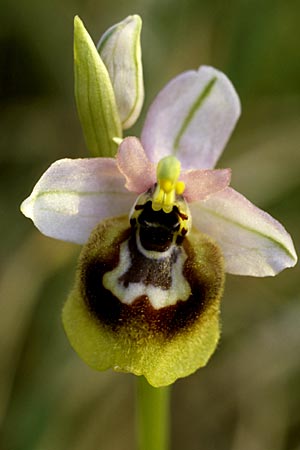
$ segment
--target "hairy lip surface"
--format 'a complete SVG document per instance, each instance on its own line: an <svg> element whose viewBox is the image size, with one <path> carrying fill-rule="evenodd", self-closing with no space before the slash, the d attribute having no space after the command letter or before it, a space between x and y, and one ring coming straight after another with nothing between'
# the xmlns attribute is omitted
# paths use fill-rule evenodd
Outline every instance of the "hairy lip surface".
<svg viewBox="0 0 300 450"><path fill-rule="evenodd" d="M187 238L184 240L183 247L188 257L184 265L183 274L191 288L191 293L188 299L184 301L179 298L176 304L157 309L152 306L146 295L138 296L131 305L124 304L104 286L102 280L104 275L115 268L119 263L120 245L129 238L129 245L131 253L136 257L137 253L136 243L130 229L126 229L114 242L108 258L101 259L101 250L95 255L90 258L88 248L81 258L81 294L88 308L94 317L114 332L118 332L122 328L131 326L140 327L168 338L187 329L200 317L203 310L211 301L211 286L205 275L201 279L201 274L195 272L193 265L194 251ZM152 283L164 289L170 289L170 274L168 270L163 275L162 268L155 262L149 260L139 253L135 266L125 274L123 278L125 283L142 281L146 284ZM171 262L176 264L176 254L170 258ZM90 245L95 246L92 240ZM148 269L148 275L144 274ZM149 268L149 264L154 265Z"/></svg>

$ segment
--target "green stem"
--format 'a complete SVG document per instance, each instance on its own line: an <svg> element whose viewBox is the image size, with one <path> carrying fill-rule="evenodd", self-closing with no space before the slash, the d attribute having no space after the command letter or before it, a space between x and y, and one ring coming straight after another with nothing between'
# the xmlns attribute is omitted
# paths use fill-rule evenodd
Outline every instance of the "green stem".
<svg viewBox="0 0 300 450"><path fill-rule="evenodd" d="M169 411L170 389L167 387L155 388L150 385L144 377L140 376L137 379L137 428L138 450L168 450L169 446Z"/></svg>

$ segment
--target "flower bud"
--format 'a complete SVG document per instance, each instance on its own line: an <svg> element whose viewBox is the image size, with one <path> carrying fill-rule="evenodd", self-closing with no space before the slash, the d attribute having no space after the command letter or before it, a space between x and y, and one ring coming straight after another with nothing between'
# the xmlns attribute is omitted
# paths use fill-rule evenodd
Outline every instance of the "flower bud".
<svg viewBox="0 0 300 450"><path fill-rule="evenodd" d="M132 15L107 30L98 43L98 50L108 70L113 87L123 129L130 128L135 122L139 116L143 104L144 96L143 75L142 68L140 38L142 23L141 18L137 15Z"/></svg>

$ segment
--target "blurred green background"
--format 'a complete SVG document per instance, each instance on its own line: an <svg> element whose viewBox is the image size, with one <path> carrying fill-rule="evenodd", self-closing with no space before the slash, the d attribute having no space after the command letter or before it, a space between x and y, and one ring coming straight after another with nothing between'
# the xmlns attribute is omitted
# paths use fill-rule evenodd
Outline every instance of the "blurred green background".
<svg viewBox="0 0 300 450"><path fill-rule="evenodd" d="M0 174L1 253L0 282L0 396L1 450L130 450L134 448L134 376L110 372L97 373L85 366L70 347L62 329L60 311L73 281L79 247L43 237L19 211L19 206L48 165L58 158L87 156L73 97L72 47L73 15L80 14L95 41L110 26L132 13L139 13L143 19L142 43L146 93L144 112L155 95L170 78L183 71L204 64L212 64L229 75L241 97L243 113L218 167L232 167L234 187L282 222L293 236L295 244L299 250L300 188L300 1L268 0L185 0L98 1L92 0L0 0L0 40L1 56L0 89ZM222 310L223 322L222 340L217 351L206 368L172 386L172 450L300 450L300 270L298 266L273 278L261 279L228 276ZM142 117L134 131L138 134L143 121Z"/></svg>

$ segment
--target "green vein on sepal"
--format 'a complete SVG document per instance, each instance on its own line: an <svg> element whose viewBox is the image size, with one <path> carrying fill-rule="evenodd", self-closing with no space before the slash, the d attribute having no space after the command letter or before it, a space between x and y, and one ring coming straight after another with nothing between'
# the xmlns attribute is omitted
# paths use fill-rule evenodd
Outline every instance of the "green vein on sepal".
<svg viewBox="0 0 300 450"><path fill-rule="evenodd" d="M20 208L23 214L27 217L32 217L32 213L35 205L41 198L55 196L55 195L81 197L101 197L107 195L107 192L93 191L87 192L89 191L80 191L82 192L74 191L70 191L55 190L51 191L46 191L40 192L25 199ZM113 191L109 191L109 195L113 195L120 197L127 197L129 193L125 192ZM39 210L60 212L59 209L55 209L54 207L48 208L43 207L39 206Z"/></svg>
<svg viewBox="0 0 300 450"><path fill-rule="evenodd" d="M200 208L212 215L224 221L225 222L231 223L236 226L247 231L257 235L266 239L272 242L278 246L280 248L290 257L295 261L295 255L283 244L279 241L274 238L255 229L246 226L236 221L230 219L208 208L205 208L202 203Z"/></svg>
<svg viewBox="0 0 300 450"><path fill-rule="evenodd" d="M179 149L180 141L196 113L201 107L204 101L209 95L213 87L217 80L217 77L213 77L205 86L192 105L184 119L178 132L175 138L173 146L175 153Z"/></svg>
<svg viewBox="0 0 300 450"><path fill-rule="evenodd" d="M71 195L78 196L101 196L109 194L118 195L123 195L128 196L128 192L110 191L100 192L102 191L79 191L58 190L54 190L52 191L47 191L41 192L35 195L30 201L32 202L41 197L49 195Z"/></svg>

